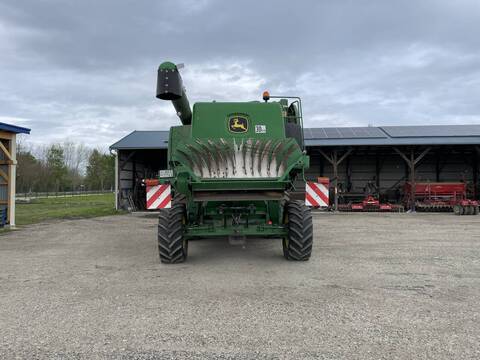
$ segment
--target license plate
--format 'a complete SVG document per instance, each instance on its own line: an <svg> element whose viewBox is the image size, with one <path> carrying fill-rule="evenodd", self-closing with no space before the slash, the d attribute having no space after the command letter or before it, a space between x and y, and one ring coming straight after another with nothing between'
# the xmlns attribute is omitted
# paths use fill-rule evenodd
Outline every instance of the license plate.
<svg viewBox="0 0 480 360"><path fill-rule="evenodd" d="M169 169L167 170L160 170L159 173L159 177L162 178L166 178L173 177L173 170Z"/></svg>

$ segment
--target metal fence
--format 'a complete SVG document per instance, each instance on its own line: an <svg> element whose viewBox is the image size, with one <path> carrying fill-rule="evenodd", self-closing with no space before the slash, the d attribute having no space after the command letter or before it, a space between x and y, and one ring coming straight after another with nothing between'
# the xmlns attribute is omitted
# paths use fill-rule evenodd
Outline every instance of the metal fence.
<svg viewBox="0 0 480 360"><path fill-rule="evenodd" d="M21 201L23 199L25 200L39 198L65 197L84 196L113 193L115 192L112 190L88 190L90 191L82 190L76 191L54 192L40 192L18 193L16 195L16 199Z"/></svg>

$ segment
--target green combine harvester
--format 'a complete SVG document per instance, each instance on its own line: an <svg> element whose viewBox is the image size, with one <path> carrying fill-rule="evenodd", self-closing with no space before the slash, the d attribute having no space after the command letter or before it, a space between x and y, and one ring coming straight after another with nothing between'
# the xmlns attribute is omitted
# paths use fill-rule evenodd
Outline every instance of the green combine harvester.
<svg viewBox="0 0 480 360"><path fill-rule="evenodd" d="M244 244L248 237L282 238L284 257L289 260L305 261L309 259L312 251L313 229L310 210L302 200L295 200L294 181L304 181L304 171L309 165L309 158L304 150L303 127L300 98L271 96L266 91L263 95L263 101L241 102L196 102L191 111L178 67L170 62L164 62L159 66L158 73L156 98L172 101L182 125L171 127L168 145L168 169L160 172L160 184L170 184L171 194L170 208L160 209L158 231L158 246L161 263L179 263L186 260L189 239L227 237L232 244ZM279 101L268 101L274 97Z"/></svg>

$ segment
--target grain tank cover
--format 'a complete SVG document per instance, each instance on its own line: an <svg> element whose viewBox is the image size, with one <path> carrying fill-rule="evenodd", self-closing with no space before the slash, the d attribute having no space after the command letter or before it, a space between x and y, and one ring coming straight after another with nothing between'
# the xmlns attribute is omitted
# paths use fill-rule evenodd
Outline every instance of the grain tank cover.
<svg viewBox="0 0 480 360"><path fill-rule="evenodd" d="M267 103L254 101L255 102L197 102L194 106L192 128L192 136L198 138L245 138L268 139L285 139L284 120L282 113L282 108L278 102L271 102ZM235 127L243 131L236 131ZM237 122L237 126L231 123Z"/></svg>

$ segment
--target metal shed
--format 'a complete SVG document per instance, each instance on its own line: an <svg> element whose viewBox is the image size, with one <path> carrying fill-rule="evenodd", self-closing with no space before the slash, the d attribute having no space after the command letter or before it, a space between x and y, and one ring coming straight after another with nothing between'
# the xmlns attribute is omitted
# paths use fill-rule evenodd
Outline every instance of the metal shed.
<svg viewBox="0 0 480 360"><path fill-rule="evenodd" d="M332 186L332 202L336 203L346 198L359 196L368 182L374 182L382 194L393 202L398 201L398 189L405 180L438 181L463 181L471 184L470 193L477 200L480 195L479 173L480 169L480 125L439 125L433 126L343 127L339 128L306 128L304 132L307 151L311 158L311 166L306 174L307 180L314 180L320 176L330 177ZM129 203L128 196L134 197L135 187L139 180L156 174L159 170L167 167L168 131L134 131L110 147L117 152L116 188L117 192L117 208L127 208Z"/></svg>
<svg viewBox="0 0 480 360"><path fill-rule="evenodd" d="M479 199L480 125L438 125L434 126L399 126L305 129L306 144L311 157L311 165L308 176L311 178L317 174L331 178L334 190L333 199L335 205L344 199L359 197L368 182L373 182L387 200L394 203L399 201L398 190L405 181L448 182L466 182L471 185L470 192L472 197Z"/></svg>
<svg viewBox="0 0 480 360"><path fill-rule="evenodd" d="M116 209L141 208L141 201L146 198L142 195L144 190L141 185L141 179L156 177L160 169L165 169L167 165L168 131L134 131L109 147L116 151L115 174L115 184L116 196L115 205Z"/></svg>
<svg viewBox="0 0 480 360"><path fill-rule="evenodd" d="M0 122L0 212L2 215L1 223L9 225L11 227L15 227L15 204L16 182L16 167L17 163L16 158L16 135L20 133L26 134L30 134L30 129Z"/></svg>

